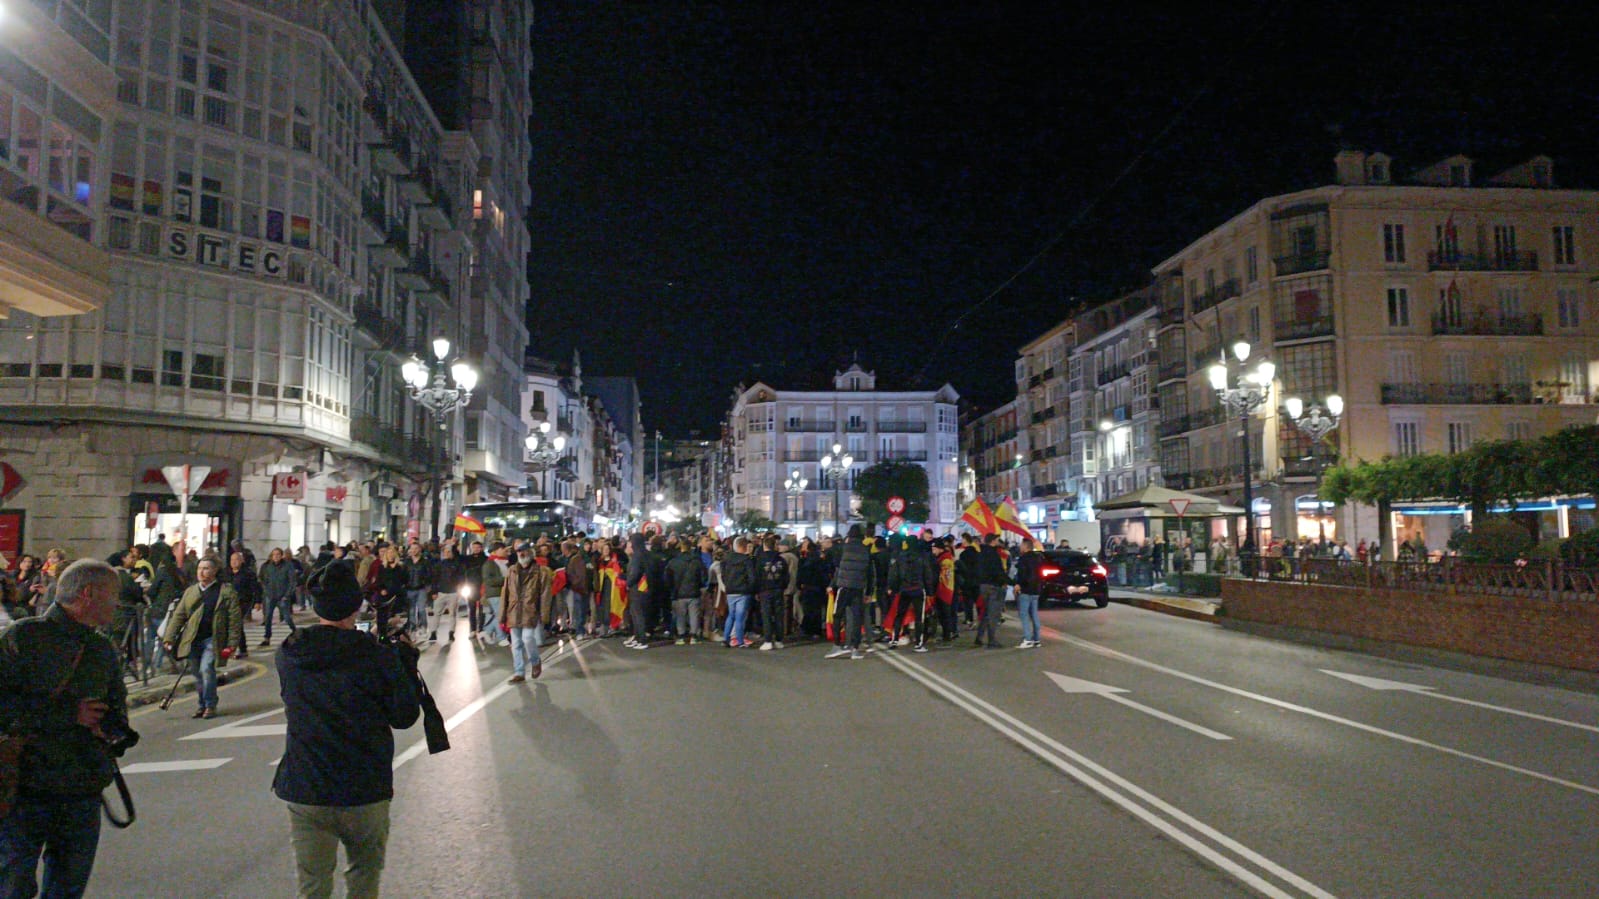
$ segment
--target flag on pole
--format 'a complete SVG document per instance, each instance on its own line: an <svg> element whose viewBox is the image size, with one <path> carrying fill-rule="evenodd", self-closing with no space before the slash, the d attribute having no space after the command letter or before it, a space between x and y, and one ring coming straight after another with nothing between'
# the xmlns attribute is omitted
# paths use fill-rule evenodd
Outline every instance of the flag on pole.
<svg viewBox="0 0 1599 899"><path fill-rule="evenodd" d="M486 532L483 524L465 513L459 513L454 517L453 526L455 530L462 531L482 536Z"/></svg>
<svg viewBox="0 0 1599 899"><path fill-rule="evenodd" d="M980 497L975 499L964 511L960 521L968 524L980 534L984 535L1000 532L1000 526L992 510Z"/></svg>
<svg viewBox="0 0 1599 899"><path fill-rule="evenodd" d="M1011 532L1023 537L1032 537L1031 533L1021 520L1018 509L1013 501L1007 496L1003 498L994 509L993 514L999 529Z"/></svg>

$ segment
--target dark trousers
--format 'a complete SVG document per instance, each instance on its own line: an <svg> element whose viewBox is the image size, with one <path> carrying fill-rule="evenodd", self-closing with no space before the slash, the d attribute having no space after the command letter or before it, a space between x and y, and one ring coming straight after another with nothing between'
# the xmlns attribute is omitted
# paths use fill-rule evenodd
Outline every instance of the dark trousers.
<svg viewBox="0 0 1599 899"><path fill-rule="evenodd" d="M629 610L632 623L634 638L642 642L647 640L650 624L651 598L649 592L641 591L633 594L630 599Z"/></svg>
<svg viewBox="0 0 1599 899"><path fill-rule="evenodd" d="M934 604L942 633L942 637L946 640L954 640L958 634L958 615L955 601L952 599L950 603L935 602Z"/></svg>
<svg viewBox="0 0 1599 899"><path fill-rule="evenodd" d="M53 801L40 801L20 796L10 815L0 820L0 896L33 896L37 890L45 899L80 897L86 891L96 854L100 829L101 801L99 796ZM42 880L35 881L41 855L43 860Z"/></svg>
<svg viewBox="0 0 1599 899"><path fill-rule="evenodd" d="M984 584L980 588L983 605L982 616L977 627L976 640L982 642L985 631L988 635L989 645L997 645L997 630L1004 608L1005 586Z"/></svg>
<svg viewBox="0 0 1599 899"><path fill-rule="evenodd" d="M837 592L836 604L838 613L844 618L845 624L841 643L846 643L853 649L860 649L865 635L866 623L866 609L862 590L855 588L840 588Z"/></svg>
<svg viewBox="0 0 1599 899"><path fill-rule="evenodd" d="M764 591L757 594L762 616L762 634L766 642L781 642L784 635L783 625L786 600L784 593L779 591Z"/></svg>
<svg viewBox="0 0 1599 899"><path fill-rule="evenodd" d="M278 598L267 597L264 606L264 641L270 641L272 636L272 621L275 611L280 615L283 624L292 632L296 629L291 616L292 602L292 593Z"/></svg>
<svg viewBox="0 0 1599 899"><path fill-rule="evenodd" d="M899 595L899 601L895 611L892 633L896 637L908 629L913 632L916 644L921 644L925 639L923 611L925 600L925 592L902 590ZM901 625L908 620L908 625Z"/></svg>

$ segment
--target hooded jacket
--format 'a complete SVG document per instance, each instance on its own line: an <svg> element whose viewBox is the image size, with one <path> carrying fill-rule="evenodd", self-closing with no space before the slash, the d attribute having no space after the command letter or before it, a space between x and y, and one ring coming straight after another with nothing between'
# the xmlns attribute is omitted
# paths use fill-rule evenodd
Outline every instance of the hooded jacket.
<svg viewBox="0 0 1599 899"><path fill-rule="evenodd" d="M832 581L832 586L839 589L856 589L864 591L869 587L872 577L872 561L869 548L859 540L848 539L842 544Z"/></svg>
<svg viewBox="0 0 1599 899"><path fill-rule="evenodd" d="M917 539L911 546L901 550L892 562L889 570L887 588L889 592L919 591L930 596L936 592L938 580L938 570L928 546Z"/></svg>
<svg viewBox="0 0 1599 899"><path fill-rule="evenodd" d="M372 635L356 630L317 625L298 629L283 641L277 653L277 669L287 722L286 748L273 780L273 792L284 801L313 806L359 806L389 799L393 796L392 768L394 747L392 729L410 728L421 714L416 684L400 655L406 648L383 646Z"/></svg>
<svg viewBox="0 0 1599 899"><path fill-rule="evenodd" d="M673 599L699 599L706 582L707 574L698 551L680 552L667 563L666 580L670 587L670 594Z"/></svg>

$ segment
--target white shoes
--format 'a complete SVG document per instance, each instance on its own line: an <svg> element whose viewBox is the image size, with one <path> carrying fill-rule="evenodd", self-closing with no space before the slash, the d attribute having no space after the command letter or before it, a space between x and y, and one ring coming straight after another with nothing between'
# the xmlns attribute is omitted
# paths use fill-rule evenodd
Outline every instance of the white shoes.
<svg viewBox="0 0 1599 899"><path fill-rule="evenodd" d="M838 647L825 656L826 659L830 659L841 658L850 655L851 651L848 647Z"/></svg>
<svg viewBox="0 0 1599 899"><path fill-rule="evenodd" d="M774 644L770 641L766 641L759 646L760 651L770 651L774 649Z"/></svg>

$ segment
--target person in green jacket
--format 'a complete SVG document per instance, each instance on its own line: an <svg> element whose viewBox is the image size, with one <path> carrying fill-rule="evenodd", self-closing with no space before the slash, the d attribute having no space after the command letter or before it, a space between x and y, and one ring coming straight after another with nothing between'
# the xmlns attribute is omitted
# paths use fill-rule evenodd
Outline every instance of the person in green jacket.
<svg viewBox="0 0 1599 899"><path fill-rule="evenodd" d="M230 649L241 649L246 645L237 595L233 587L217 580L219 561L208 556L197 563L197 582L188 587L171 611L163 638L165 649L176 659L190 659L198 683L199 705L193 717L209 719L215 717L217 704L217 658Z"/></svg>

